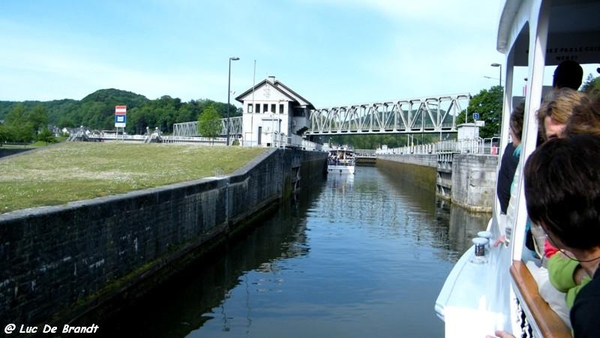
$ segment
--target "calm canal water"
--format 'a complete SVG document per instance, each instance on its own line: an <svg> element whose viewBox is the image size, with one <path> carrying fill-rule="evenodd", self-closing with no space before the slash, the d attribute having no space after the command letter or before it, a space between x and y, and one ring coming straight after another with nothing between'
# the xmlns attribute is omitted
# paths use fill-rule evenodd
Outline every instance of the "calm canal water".
<svg viewBox="0 0 600 338"><path fill-rule="evenodd" d="M396 173L384 172L377 168L359 167L354 177L331 175L323 185L303 194L280 210L242 240L229 246L226 253L200 263L130 307L100 325L106 336L151 337L443 337L444 324L434 313L435 299L447 275L460 256L470 245L470 240L479 230L484 230L490 215L474 215L436 200L434 192L421 189L399 179Z"/></svg>

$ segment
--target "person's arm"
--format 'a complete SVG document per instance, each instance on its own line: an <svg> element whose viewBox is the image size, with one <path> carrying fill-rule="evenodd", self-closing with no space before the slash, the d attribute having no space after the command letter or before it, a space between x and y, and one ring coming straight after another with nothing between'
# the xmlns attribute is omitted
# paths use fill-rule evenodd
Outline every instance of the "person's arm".
<svg viewBox="0 0 600 338"><path fill-rule="evenodd" d="M487 335L486 338L515 338L515 336L507 332L498 330L499 331L495 331L495 335L493 336Z"/></svg>

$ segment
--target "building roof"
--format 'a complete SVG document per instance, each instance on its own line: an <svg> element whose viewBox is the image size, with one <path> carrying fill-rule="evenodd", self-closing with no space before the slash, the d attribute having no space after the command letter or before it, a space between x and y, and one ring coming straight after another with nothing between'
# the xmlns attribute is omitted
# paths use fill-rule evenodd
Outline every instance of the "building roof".
<svg viewBox="0 0 600 338"><path fill-rule="evenodd" d="M235 98L239 102L243 103L245 101L249 100L253 93L268 87L274 88L276 91L285 97L291 102L295 102L299 106L305 107L310 109L314 109L314 106L307 100L285 85L280 81L275 79L274 77L270 77L263 80L254 86L250 88Z"/></svg>

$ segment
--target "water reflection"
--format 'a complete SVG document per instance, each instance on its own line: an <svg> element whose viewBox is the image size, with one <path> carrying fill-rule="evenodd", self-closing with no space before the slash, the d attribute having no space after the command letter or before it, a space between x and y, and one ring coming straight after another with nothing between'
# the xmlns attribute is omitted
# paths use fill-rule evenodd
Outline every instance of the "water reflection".
<svg viewBox="0 0 600 338"><path fill-rule="evenodd" d="M455 263L460 257L472 244L471 239L476 237L477 232L485 229L489 220L492 216L491 213L474 213L460 207L453 206L450 202L437 197L433 189L425 189L404 178L399 173L388 169L378 170L387 180L389 187L397 191L400 195L408 197L406 203L410 204L417 210L421 211L422 220L419 224L420 228L427 229L433 236L433 241L429 244L434 247L447 250L439 252L440 258Z"/></svg>
<svg viewBox="0 0 600 338"><path fill-rule="evenodd" d="M249 328L252 323L252 303L248 293L251 288L261 288L261 278L249 284L247 272L251 271L268 276L276 276L278 272L277 261L306 255L311 251L306 242L306 209L324 187L320 186L304 192L284 205L280 210L241 240L195 264L133 304L126 304L123 309L101 324L101 336L106 337L124 336L129 337L184 337L201 327L208 321L213 320L222 323L222 331L230 331L231 319L225 306L234 289L239 288L247 293L245 308L247 312L246 324ZM97 322L99 314L92 313L79 321L80 325ZM272 282L277 283L276 277Z"/></svg>
<svg viewBox="0 0 600 338"><path fill-rule="evenodd" d="M473 215L437 199L432 191L424 190L398 178L398 173L380 171L376 168L360 168L355 176L331 175L324 184L313 190L306 190L294 200L290 201L242 240L199 262L134 304L124 304L124 309L102 323L103 336L154 337L303 337L322 336L347 337L382 336L420 336L435 337L443 335L443 323L434 316L433 305L438 292L453 264L470 245L470 238L486 226L488 215ZM98 323L98 317L91 316L86 320Z"/></svg>
<svg viewBox="0 0 600 338"><path fill-rule="evenodd" d="M480 230L485 230L492 215L488 213L471 213L459 207L451 208L448 236L448 241L451 245L451 249L460 254L464 253L468 248L472 246L472 240Z"/></svg>

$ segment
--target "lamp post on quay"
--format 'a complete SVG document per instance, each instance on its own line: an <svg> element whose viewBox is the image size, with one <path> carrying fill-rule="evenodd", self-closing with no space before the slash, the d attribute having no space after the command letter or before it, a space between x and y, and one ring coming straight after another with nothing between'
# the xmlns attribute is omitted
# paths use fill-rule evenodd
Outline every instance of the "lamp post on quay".
<svg viewBox="0 0 600 338"><path fill-rule="evenodd" d="M229 63L228 84L228 88L227 109L227 136L226 143L228 147L230 145L229 141L230 137L230 112L229 114L230 106L230 96L231 92L230 88L231 76L231 62L239 60L239 57L230 57L229 59Z"/></svg>
<svg viewBox="0 0 600 338"><path fill-rule="evenodd" d="M492 63L491 66L494 67L499 67L499 83L500 89L499 104L500 110L497 114L498 121L500 121L502 113L502 96L503 91L502 84L502 65L498 63ZM500 136L502 132L501 131L501 123L498 123L498 130L497 135Z"/></svg>
<svg viewBox="0 0 600 338"><path fill-rule="evenodd" d="M499 67L499 86L502 86L502 65L498 63L492 63L491 66L494 67Z"/></svg>

